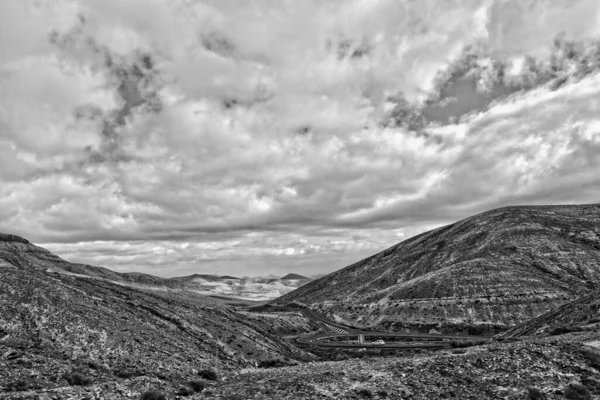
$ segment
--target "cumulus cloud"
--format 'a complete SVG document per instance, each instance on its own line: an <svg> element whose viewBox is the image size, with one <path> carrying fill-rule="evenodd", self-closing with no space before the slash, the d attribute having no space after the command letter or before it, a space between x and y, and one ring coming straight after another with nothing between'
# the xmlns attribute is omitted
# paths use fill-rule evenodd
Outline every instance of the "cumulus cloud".
<svg viewBox="0 0 600 400"><path fill-rule="evenodd" d="M490 208L510 204L589 202L597 200L600 129L598 117L600 6L594 1L384 1L137 1L8 1L0 3L0 230L23 235L71 260L168 276L202 271L248 275L272 273L324 273L344 266L417 233Z"/></svg>

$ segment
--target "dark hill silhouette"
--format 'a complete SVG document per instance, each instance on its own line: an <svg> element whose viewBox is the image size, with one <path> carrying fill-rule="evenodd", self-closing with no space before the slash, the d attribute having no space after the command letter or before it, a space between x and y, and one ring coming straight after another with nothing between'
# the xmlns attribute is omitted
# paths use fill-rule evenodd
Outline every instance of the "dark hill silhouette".
<svg viewBox="0 0 600 400"><path fill-rule="evenodd" d="M590 291L600 284L600 204L556 206L514 206L495 209L416 236L363 260L312 282L276 300L277 304L299 302L338 316L350 322L366 325L396 326L456 323L514 325L547 311Z"/></svg>
<svg viewBox="0 0 600 400"><path fill-rule="evenodd" d="M290 273L281 278L281 280L301 280L310 279L308 278L298 274L292 273Z"/></svg>

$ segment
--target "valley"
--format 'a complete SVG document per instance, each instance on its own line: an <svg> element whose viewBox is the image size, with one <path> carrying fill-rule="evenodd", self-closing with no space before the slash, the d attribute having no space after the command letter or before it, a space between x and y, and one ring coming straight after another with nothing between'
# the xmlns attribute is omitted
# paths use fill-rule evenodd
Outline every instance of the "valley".
<svg viewBox="0 0 600 400"><path fill-rule="evenodd" d="M231 276L201 275L173 278L160 278L142 274L117 273L106 268L70 263L20 237L0 234L0 399L136 399L152 389L171 399L331 399L534 398L539 391L548 399L559 399L579 384L591 395L600 395L600 314L598 205L553 207L517 207L494 210L418 236L360 262L313 281L294 274L280 278L268 277L258 285L299 285L295 290L270 301L254 301L234 290L202 291L202 287L231 287L238 278Z"/></svg>

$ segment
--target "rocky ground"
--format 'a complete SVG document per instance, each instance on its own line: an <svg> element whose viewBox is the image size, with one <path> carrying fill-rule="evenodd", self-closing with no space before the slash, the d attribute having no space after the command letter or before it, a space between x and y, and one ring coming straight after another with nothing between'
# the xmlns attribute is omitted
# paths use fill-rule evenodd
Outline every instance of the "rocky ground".
<svg viewBox="0 0 600 400"><path fill-rule="evenodd" d="M315 363L276 369L246 369L227 380L217 383L206 390L200 398L221 399L457 399L574 399L587 397L568 397L572 387L579 388L583 386L583 393L590 393L588 399L600 398L600 350L585 343L592 343L600 337L598 332L588 332L508 343L493 343L465 349L457 349L398 358L370 358L359 360Z"/></svg>
<svg viewBox="0 0 600 400"><path fill-rule="evenodd" d="M118 378L96 371L91 374L92 381L82 385L65 383L44 389L0 393L0 399L137 399L146 391L153 389L163 393L166 399L188 398L193 399L247 400L292 399L302 400L319 399L523 399L600 399L600 347L600 332L580 332L508 343L496 342L464 349L454 349L402 357L374 358L333 362L315 362L280 368L252 368L220 372L215 380L200 377L196 369L191 370L189 379L173 383L171 379L151 374ZM13 367L17 364L30 367L45 360L31 354L15 357L13 351L3 355L3 366ZM193 380L201 383L203 388L199 393L191 390ZM581 391L583 397L573 397L576 391Z"/></svg>

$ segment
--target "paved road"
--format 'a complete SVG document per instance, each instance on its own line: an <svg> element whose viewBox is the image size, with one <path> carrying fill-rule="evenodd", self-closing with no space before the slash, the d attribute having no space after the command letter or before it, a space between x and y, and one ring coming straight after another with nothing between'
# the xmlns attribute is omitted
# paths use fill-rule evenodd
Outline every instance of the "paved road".
<svg viewBox="0 0 600 400"><path fill-rule="evenodd" d="M331 322L319 316L309 309L296 309L303 315L322 329L325 333L308 336L296 339L299 343L324 347L396 348L443 348L450 347L450 341L479 341L484 342L490 339L484 337L453 335L410 333L378 332L363 331L351 328ZM423 339L419 342L391 342L381 345L375 345L371 343L366 339L371 336L410 339L414 340ZM333 338L346 338L348 341L339 343L333 342L324 342L323 340ZM363 334L365 338L365 343L358 343L358 335Z"/></svg>

